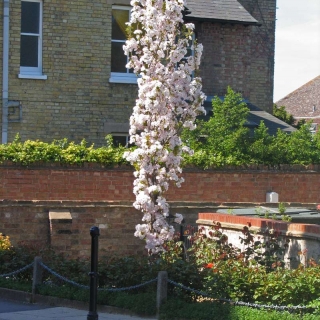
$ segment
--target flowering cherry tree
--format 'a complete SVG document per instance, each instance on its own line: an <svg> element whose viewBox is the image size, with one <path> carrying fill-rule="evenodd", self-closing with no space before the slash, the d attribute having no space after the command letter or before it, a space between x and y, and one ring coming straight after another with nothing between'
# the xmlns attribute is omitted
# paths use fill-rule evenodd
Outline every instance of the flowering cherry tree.
<svg viewBox="0 0 320 320"><path fill-rule="evenodd" d="M136 197L134 207L143 213L142 223L136 226L135 236L146 241L146 247L150 253L156 253L162 250L164 242L173 238L174 228L168 224L169 206L164 196L171 180L179 187L184 180L181 176L182 171L181 166L182 156L184 152L192 153L187 147L183 146L179 136L183 127L195 129L194 121L197 115L204 112L203 103L205 96L202 91L201 79L194 76L199 66L202 52L202 45L193 43L191 49L194 54L187 56L192 40L194 25L190 23L185 24L183 20L183 11L187 2L183 0L132 0L131 20L128 24L129 36L124 47L125 54L130 58L126 67L132 69L138 76L138 96L130 121L130 142L138 147L134 150L125 153L125 157L135 168L134 174L135 178L133 191ZM183 218L181 214L175 214L175 222L181 223Z"/></svg>

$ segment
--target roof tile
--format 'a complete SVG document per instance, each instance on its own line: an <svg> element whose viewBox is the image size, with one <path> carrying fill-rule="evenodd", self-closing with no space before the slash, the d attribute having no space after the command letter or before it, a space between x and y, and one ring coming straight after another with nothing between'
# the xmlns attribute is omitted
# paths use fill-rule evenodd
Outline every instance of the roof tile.
<svg viewBox="0 0 320 320"><path fill-rule="evenodd" d="M227 21L237 23L253 24L257 24L259 22L252 17L240 3L236 0L187 0L187 8L192 12L186 18L193 18L202 20L215 21Z"/></svg>
<svg viewBox="0 0 320 320"><path fill-rule="evenodd" d="M278 101L276 103L278 107L285 106L286 111L291 114L297 119L301 118L320 119L320 74L319 76L310 81Z"/></svg>

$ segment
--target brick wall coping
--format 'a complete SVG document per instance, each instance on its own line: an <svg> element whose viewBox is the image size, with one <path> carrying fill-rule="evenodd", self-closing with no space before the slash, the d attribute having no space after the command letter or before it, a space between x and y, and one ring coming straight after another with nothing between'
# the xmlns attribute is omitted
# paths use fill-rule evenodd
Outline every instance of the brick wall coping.
<svg viewBox="0 0 320 320"><path fill-rule="evenodd" d="M0 206L28 206L32 205L43 206L110 206L128 206L132 207L134 201L116 200L97 201L87 200L24 200L4 199L0 199ZM268 207L273 208L278 206L278 203L243 202L208 202L198 201L200 202L192 201L168 201L169 205L175 208L206 208L210 209L215 208L220 209L235 208L254 208L258 206ZM286 207L305 208L312 208L320 210L320 205L317 203L297 203L285 203ZM221 213L215 213L218 214L223 214Z"/></svg>
<svg viewBox="0 0 320 320"><path fill-rule="evenodd" d="M271 230L271 229L279 231L283 234L289 236L309 238L316 239L320 240L320 225L312 224L308 224L292 223L270 219L260 218L256 217L242 216L238 216L229 214L217 213L199 213L198 216L197 224L206 225L213 225L217 222L220 223L222 228L241 229L245 226L249 226L250 225L252 229L258 231L267 229Z"/></svg>
<svg viewBox="0 0 320 320"><path fill-rule="evenodd" d="M16 169L23 170L50 170L48 169L57 170L68 170L73 171L71 170L77 171L81 170L98 171L129 171L133 172L134 170L132 166L123 164L119 165L110 166L97 163L90 163L86 162L82 164L70 164L55 162L36 162L26 165L10 161L5 161L0 164L0 168Z"/></svg>
<svg viewBox="0 0 320 320"><path fill-rule="evenodd" d="M0 206L46 206L55 207L53 206L62 207L71 207L69 206L76 207L82 206L89 207L107 206L116 207L132 207L132 201L101 201L79 200L18 200L4 199L0 199Z"/></svg>
<svg viewBox="0 0 320 320"><path fill-rule="evenodd" d="M276 166L258 165L250 164L252 165L234 166L227 166L219 168L210 168L206 170L192 166L183 167L183 171L188 172L223 172L227 173L242 172L262 172L286 173L290 172L299 173L320 173L320 164L302 165L292 164L294 165L284 164ZM50 169L59 170L76 170L111 171L134 171L132 166L128 164L109 166L97 163L69 164L54 162L37 162L27 165L22 165L22 164L10 161L5 161L0 164L0 168L11 168L23 170L37 170Z"/></svg>

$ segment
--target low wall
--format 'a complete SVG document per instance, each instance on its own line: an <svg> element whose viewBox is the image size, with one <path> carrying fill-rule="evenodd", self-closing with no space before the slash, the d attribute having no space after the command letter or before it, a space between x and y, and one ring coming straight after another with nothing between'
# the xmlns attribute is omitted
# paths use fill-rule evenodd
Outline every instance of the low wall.
<svg viewBox="0 0 320 320"><path fill-rule="evenodd" d="M135 225L141 222L142 214L132 207L132 202L118 201L46 201L38 200L30 201L0 200L0 232L9 236L13 245L24 244L30 246L42 247L50 246L58 252L65 253L71 257L90 257L90 246L91 242L90 229L94 225L100 228L99 245L99 255L112 255L117 254L122 255L145 254L144 242L134 236ZM199 206L195 203L170 203L172 212L184 213L186 223L194 223L197 218L198 212L202 210L214 210L218 206Z"/></svg>
<svg viewBox="0 0 320 320"><path fill-rule="evenodd" d="M318 262L320 258L320 225L292 223L269 219L258 218L243 216L236 216L227 214L215 213L199 213L197 223L201 226L209 227L215 225L218 221L221 225L221 228L228 237L228 241L237 247L242 248L243 244L241 244L239 237L243 237L242 231L244 226L250 226L249 229L255 236L265 240L267 239L266 233L272 233L276 231L281 235L286 237L289 240L288 247L285 253L284 258L288 268L296 268L300 263L307 264L308 259L313 258Z"/></svg>
<svg viewBox="0 0 320 320"><path fill-rule="evenodd" d="M133 209L131 205L106 203L47 201L2 201L0 204L0 232L9 236L13 245L17 245L22 243L29 246L41 247L50 246L58 252L62 252L72 257L90 257L90 247L91 243L90 228L94 226L100 227L99 246L100 254L118 254L122 255L141 254L144 252L144 243L133 235L135 229L135 225L141 220L141 214L137 211Z"/></svg>
<svg viewBox="0 0 320 320"><path fill-rule="evenodd" d="M139 254L144 253L144 243L133 236L135 225L141 222L141 213L132 208L133 198L133 170L129 167L109 169L97 165L75 166L44 165L25 167L10 163L0 165L0 232L9 236L15 245L22 241L28 244L50 245L60 251L74 256L89 255L90 241L89 229L94 225L100 227L100 253ZM266 193L272 190L279 194L279 201L285 202L286 206L295 205L314 207L320 202L320 169L316 166L305 168L288 166L278 170L270 170L264 167L205 171L194 169L185 169L183 176L185 180L180 189L172 185L166 197L169 201L172 213L183 213L187 223L195 223L199 212L214 212L217 208L226 207L265 205ZM64 213L63 218L53 214L50 220L50 212Z"/></svg>
<svg viewBox="0 0 320 320"><path fill-rule="evenodd" d="M248 202L252 203L266 202L266 192L274 191L279 194L279 201L291 203L320 203L320 173L319 166L311 166L307 168L299 166L283 166L278 170L272 170L265 167L255 167L239 169L217 170L206 171L194 169L185 169L183 175L185 181L180 188L172 186L166 196L169 201L218 202ZM129 167L111 169L103 168L97 165L89 165L82 167L73 166L65 167L55 165L24 167L8 163L0 166L0 199L25 200L71 200L102 201L134 201L134 196L132 192L133 186L133 170Z"/></svg>

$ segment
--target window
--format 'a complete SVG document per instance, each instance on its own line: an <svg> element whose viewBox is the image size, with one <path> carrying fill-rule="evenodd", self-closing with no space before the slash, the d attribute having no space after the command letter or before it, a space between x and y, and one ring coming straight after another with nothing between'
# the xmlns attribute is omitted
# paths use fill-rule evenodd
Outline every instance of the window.
<svg viewBox="0 0 320 320"><path fill-rule="evenodd" d="M134 145L130 144L130 135L129 137L128 133L112 133L113 141L114 146L119 146L130 147Z"/></svg>
<svg viewBox="0 0 320 320"><path fill-rule="evenodd" d="M112 6L112 29L111 52L111 73L110 82L123 83L137 83L137 77L132 70L125 67L128 61L128 57L124 54L123 50L123 46L126 40L126 30L127 26L126 24L130 19L130 13L131 7L125 6Z"/></svg>
<svg viewBox="0 0 320 320"><path fill-rule="evenodd" d="M21 2L21 26L20 49L20 71L19 78L43 79L47 79L47 76L42 74L42 7L43 3L39 0L26 0Z"/></svg>
<svg viewBox="0 0 320 320"><path fill-rule="evenodd" d="M315 134L317 132L317 128L318 124L316 123L312 123L310 126L310 130L312 134Z"/></svg>

